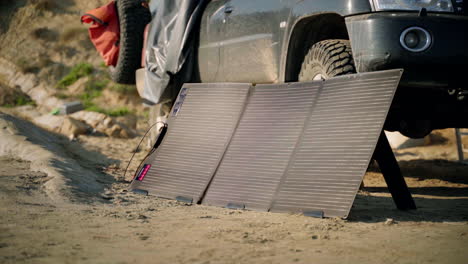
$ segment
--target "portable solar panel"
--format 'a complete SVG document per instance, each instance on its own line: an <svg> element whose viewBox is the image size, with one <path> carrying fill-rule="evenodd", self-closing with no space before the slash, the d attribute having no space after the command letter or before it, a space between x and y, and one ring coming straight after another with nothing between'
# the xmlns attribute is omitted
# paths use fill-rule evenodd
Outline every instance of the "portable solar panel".
<svg viewBox="0 0 468 264"><path fill-rule="evenodd" d="M401 76L401 69L336 77L328 80L303 83L257 85L252 87L248 84L202 84L184 85L169 117L169 129L160 146L145 162L132 184L133 189L162 197L178 199L183 201L228 207L280 212L300 212L306 215L325 217L347 217L376 145Z"/></svg>
<svg viewBox="0 0 468 264"><path fill-rule="evenodd" d="M224 153L243 110L251 84L225 84L185 84L181 90L168 119L168 130L159 148L148 158L132 183L131 189L148 193L159 197L176 199L196 203L204 193Z"/></svg>
<svg viewBox="0 0 468 264"><path fill-rule="evenodd" d="M322 81L304 84L300 83L294 83L283 85L259 85L255 86L235 134L203 201L204 204L268 211L275 192L288 164L312 107L315 101Z"/></svg>
<svg viewBox="0 0 468 264"><path fill-rule="evenodd" d="M271 211L292 212L300 212L312 215L322 215L326 217L347 217L373 153L401 76L401 70L391 70L389 71L375 72L339 77L325 81L313 110L310 115L289 166L284 176L272 205Z"/></svg>

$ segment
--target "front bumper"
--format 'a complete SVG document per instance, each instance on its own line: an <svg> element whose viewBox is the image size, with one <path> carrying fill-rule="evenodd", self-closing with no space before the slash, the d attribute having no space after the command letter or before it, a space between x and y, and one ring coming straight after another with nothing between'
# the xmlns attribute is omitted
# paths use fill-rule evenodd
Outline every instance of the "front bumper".
<svg viewBox="0 0 468 264"><path fill-rule="evenodd" d="M346 21L356 67L358 72L365 72L399 68L404 68L405 71L400 85L408 87L451 88L468 88L468 82L465 76L468 72L468 17L464 16L444 14L429 14L425 16L420 16L416 13L404 12L378 12L374 13L347 17ZM400 35L406 29L415 26L426 29L432 37L432 42L427 50L420 52L412 52L404 49L400 42Z"/></svg>

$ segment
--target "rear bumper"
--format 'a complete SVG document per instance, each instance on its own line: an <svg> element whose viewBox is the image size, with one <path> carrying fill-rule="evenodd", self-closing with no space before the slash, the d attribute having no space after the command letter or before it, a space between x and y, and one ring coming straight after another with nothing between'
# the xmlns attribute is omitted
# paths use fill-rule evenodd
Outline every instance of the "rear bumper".
<svg viewBox="0 0 468 264"><path fill-rule="evenodd" d="M401 68L405 70L400 86L411 87L450 88L468 88L468 83L465 76L468 72L468 17L464 16L441 14L429 14L425 16L420 16L416 13L402 12L380 12L347 17L346 22L350 38L355 62L358 72L365 72ZM414 26L423 28L429 32L432 38L431 44L425 51L417 52L407 51L400 43L401 33L406 29Z"/></svg>

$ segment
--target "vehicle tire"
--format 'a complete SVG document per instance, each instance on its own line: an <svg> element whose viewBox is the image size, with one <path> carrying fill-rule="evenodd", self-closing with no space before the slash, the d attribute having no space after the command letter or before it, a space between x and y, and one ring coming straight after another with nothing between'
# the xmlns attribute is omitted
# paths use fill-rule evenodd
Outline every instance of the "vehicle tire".
<svg viewBox="0 0 468 264"><path fill-rule="evenodd" d="M299 81L308 81L326 79L336 76L355 73L356 72L349 40L335 39L330 40L326 40L318 42L312 46L305 57L299 75Z"/></svg>
<svg viewBox="0 0 468 264"><path fill-rule="evenodd" d="M144 30L146 26L151 20L151 14L148 8L144 7L142 4L143 0L116 0L116 4L119 21L120 30L119 53L117 63L115 66L109 66L109 71L111 79L115 82L125 84L135 84L135 73L137 69L141 67L141 56L144 38Z"/></svg>

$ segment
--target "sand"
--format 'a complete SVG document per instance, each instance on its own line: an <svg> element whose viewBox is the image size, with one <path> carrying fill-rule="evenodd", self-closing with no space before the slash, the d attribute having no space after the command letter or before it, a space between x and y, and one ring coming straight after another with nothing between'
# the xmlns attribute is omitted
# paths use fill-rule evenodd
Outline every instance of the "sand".
<svg viewBox="0 0 468 264"><path fill-rule="evenodd" d="M116 139L82 135L74 142L36 127L30 123L8 115L0 114L0 263L468 263L468 167L455 161L456 153L452 138L432 145L399 150L396 154L418 207L415 211L403 212L396 209L377 168L371 167L365 178L365 186L359 193L348 219L319 219L291 214L256 212L186 204L174 201L142 196L127 192L128 183L123 177L123 171L139 139ZM146 153L143 149L137 155L132 170ZM440 134L450 138L451 131Z"/></svg>

